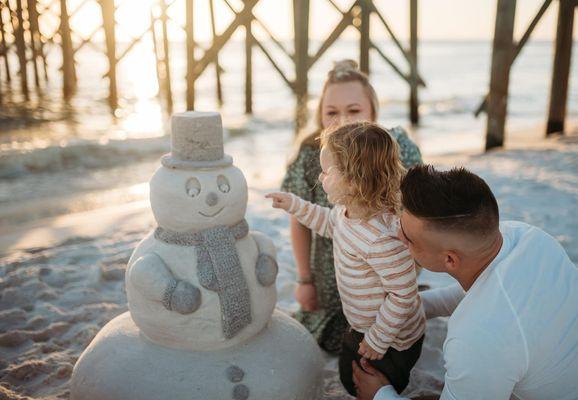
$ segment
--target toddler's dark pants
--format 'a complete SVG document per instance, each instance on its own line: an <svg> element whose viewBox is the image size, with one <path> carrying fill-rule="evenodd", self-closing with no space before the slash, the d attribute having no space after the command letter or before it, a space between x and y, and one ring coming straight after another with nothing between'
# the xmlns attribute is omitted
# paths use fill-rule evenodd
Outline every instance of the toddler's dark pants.
<svg viewBox="0 0 578 400"><path fill-rule="evenodd" d="M375 360L369 361L370 364L385 375L398 393L402 392L408 384L411 370L417 361L420 355L424 338L423 336L408 349L403 351L398 351L390 347L381 360ZM350 328L343 334L342 350L339 359L339 368L340 380L350 395L356 396L356 390L353 381L353 374L352 361L356 361L359 366L361 357L358 353L359 346L365 335Z"/></svg>

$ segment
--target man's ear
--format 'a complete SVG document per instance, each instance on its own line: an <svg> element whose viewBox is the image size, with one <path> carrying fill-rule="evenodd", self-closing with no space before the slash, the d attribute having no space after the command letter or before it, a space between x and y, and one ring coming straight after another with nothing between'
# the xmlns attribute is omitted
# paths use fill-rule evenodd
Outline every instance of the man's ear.
<svg viewBox="0 0 578 400"><path fill-rule="evenodd" d="M444 264L448 273L452 274L454 272L459 271L459 269L461 261L460 257L455 251L451 250L448 251L444 253Z"/></svg>

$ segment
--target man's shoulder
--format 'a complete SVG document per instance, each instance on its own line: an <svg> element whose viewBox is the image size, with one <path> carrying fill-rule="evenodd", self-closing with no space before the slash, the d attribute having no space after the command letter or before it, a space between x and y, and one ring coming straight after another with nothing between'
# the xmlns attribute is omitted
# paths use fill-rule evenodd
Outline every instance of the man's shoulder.
<svg viewBox="0 0 578 400"><path fill-rule="evenodd" d="M508 246L507 254L501 259L497 266L498 274L505 289L509 293L515 288L524 292L531 289L534 281L541 280L544 274L549 275L563 273L573 273L566 267L571 263L565 250L557 240L546 232L537 227L517 221L505 221L500 224L500 230L504 238L504 246Z"/></svg>
<svg viewBox="0 0 578 400"><path fill-rule="evenodd" d="M514 246L518 244L522 238L533 242L538 241L548 242L554 244L558 244L558 241L546 232L536 226L528 224L524 222L511 220L509 220L500 222L500 231Z"/></svg>
<svg viewBox="0 0 578 400"><path fill-rule="evenodd" d="M500 281L500 277L496 273L491 273L485 279L483 283L469 290L448 321L448 339L454 338L473 351L483 351L492 345L496 349L509 345L510 340L519 340L519 328L515 321L517 317L511 306L508 295Z"/></svg>

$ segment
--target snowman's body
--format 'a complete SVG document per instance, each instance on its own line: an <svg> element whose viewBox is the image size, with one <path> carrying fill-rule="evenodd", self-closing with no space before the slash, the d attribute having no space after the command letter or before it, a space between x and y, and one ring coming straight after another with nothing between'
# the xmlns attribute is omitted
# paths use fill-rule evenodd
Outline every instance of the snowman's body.
<svg viewBox="0 0 578 400"><path fill-rule="evenodd" d="M277 271L275 248L269 237L257 232L250 232L245 220L248 192L244 175L222 151L222 129L218 113L185 113L173 116L172 154L165 156L150 182L150 201L158 227L140 242L129 261L125 277L129 311L108 322L81 356L74 368L71 385L71 399L76 400L232 399L237 400L310 400L316 397L321 377L322 356L312 336L293 319L275 310L276 298L275 282Z"/></svg>
<svg viewBox="0 0 578 400"><path fill-rule="evenodd" d="M251 290L252 323L232 339L226 339L223 334L220 314L219 297L217 293L201 288L196 269L197 257L195 247L185 247L165 243L155 238L152 231L137 247L128 264L126 288L130 311L134 321L148 338L157 343L171 347L194 350L207 351L232 346L246 340L262 330L270 319L276 302L275 286L263 287L257 281L255 271L259 254L259 248L256 240L263 240L264 236L260 237L252 232L236 242L236 247L247 283ZM193 314L182 314L168 310L158 301L152 300L139 290L134 281L130 278L135 261L147 254L158 256L171 274L178 280L186 281L201 289L202 297L202 306Z"/></svg>

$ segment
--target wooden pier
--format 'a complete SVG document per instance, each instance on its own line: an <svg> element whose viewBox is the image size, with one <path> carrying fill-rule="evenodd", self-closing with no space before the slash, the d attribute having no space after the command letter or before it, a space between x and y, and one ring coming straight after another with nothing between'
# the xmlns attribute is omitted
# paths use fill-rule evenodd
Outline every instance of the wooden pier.
<svg viewBox="0 0 578 400"><path fill-rule="evenodd" d="M174 97L171 82L178 78L186 80L186 109L195 109L196 83L209 67L214 68L216 97L220 106L226 101L222 88L220 58L224 47L238 30L244 31L245 75L245 113L253 113L253 51L260 51L279 77L295 95L295 125L297 131L306 124L308 117L309 74L311 69L335 43L347 28L352 27L358 31L359 66L370 75L372 55L380 58L409 86L408 117L412 124L419 124L419 90L426 84L419 71L418 0L407 0L409 19L409 41L405 46L393 31L387 19L387 2L367 0L351 0L347 8L342 8L333 0L291 0L293 12L293 44L289 47L276 37L267 26L267 21L256 16L254 10L261 0L157 0L151 9L149 26L127 42L119 43L117 39L118 24L114 19L122 0L81 0L73 10L67 0L0 0L0 103L4 97L2 87L13 87L10 83L17 79L21 102L28 102L32 92L41 93L48 78L47 51L59 51L62 55L62 99L67 102L74 96L77 85L76 60L78 51L85 46L95 47L107 62L108 102L113 113L119 106L118 65L140 42L151 41L156 61L156 77L163 106L169 113L173 111ZM558 7L558 21L547 128L547 134L564 131L572 42L574 12L578 0L545 0L523 36L517 43L513 36L517 0L497 0L497 8L489 91L476 113L488 112L486 149L504 145L509 79L512 65L547 9L555 3ZM178 8L185 16L185 25L180 27L185 34L186 76L180 77L171 73L171 46L178 45L169 41L167 25L177 23L171 19L169 9ZM340 18L319 47L313 48L309 33L311 6L312 1L325 2ZM100 7L102 23L85 38L74 32L71 21L78 12L91 3ZM379 45L370 28L375 24L379 25L400 53L402 63L396 63ZM218 2L226 7L234 18L221 32L217 30L215 11ZM198 44L195 33L200 23L211 26L212 39L208 45ZM204 1L210 8L210 21L202 20L195 13L195 5ZM57 18L59 22L56 28L44 22L48 17ZM259 40L253 32L256 27L265 34L266 40ZM17 60L18 70L12 72L9 58ZM95 38L100 33L104 38L104 43L97 42ZM279 51L272 52L271 45Z"/></svg>
<svg viewBox="0 0 578 400"><path fill-rule="evenodd" d="M553 0L545 0L530 23L520 40L516 43L513 36L516 7L516 0L497 0L497 8L491 68L490 87L489 92L476 112L477 116L483 111L487 111L486 150L504 145L509 83L511 67L546 11L552 4ZM551 83L550 99L546 135L557 133L564 134L564 125L568 93L570 65L573 39L572 35L575 9L578 5L578 0L557 0L558 10L557 28L553 69Z"/></svg>

